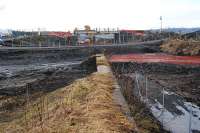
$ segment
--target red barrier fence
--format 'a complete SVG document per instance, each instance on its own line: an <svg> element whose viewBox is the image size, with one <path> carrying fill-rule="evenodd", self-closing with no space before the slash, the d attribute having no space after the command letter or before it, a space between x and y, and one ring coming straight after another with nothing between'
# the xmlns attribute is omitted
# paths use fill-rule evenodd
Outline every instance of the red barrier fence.
<svg viewBox="0 0 200 133"><path fill-rule="evenodd" d="M124 55L115 55L111 56L110 61L111 62L129 62L146 63L166 63L170 64L187 65L200 65L200 56L178 56L163 54L128 54Z"/></svg>

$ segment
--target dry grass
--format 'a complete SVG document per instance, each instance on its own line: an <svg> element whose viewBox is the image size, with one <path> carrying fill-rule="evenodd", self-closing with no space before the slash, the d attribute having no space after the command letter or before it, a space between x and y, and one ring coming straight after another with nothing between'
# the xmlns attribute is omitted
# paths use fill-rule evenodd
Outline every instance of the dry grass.
<svg viewBox="0 0 200 133"><path fill-rule="evenodd" d="M145 106L146 105L142 104L138 101L134 100L134 103L131 104L131 108L130 109L132 113L132 117L133 116L135 121L136 121L138 128L141 133L158 133L163 132L161 133L166 133L168 132L164 131L157 121L154 120L152 115L151 115L149 111Z"/></svg>
<svg viewBox="0 0 200 133"><path fill-rule="evenodd" d="M105 58L105 56L104 56L100 54L101 55L97 55L98 57L97 56L97 60L96 64L98 65L102 65L109 66L109 64Z"/></svg>
<svg viewBox="0 0 200 133"><path fill-rule="evenodd" d="M28 104L27 109L23 116L23 117L1 125L1 132L16 133L54 133L128 133L133 132L134 126L126 118L121 112L119 107L113 102L112 95L113 88L112 75L108 74L95 73L85 78L76 81L72 84L64 88L58 90L40 98L34 102Z"/></svg>
<svg viewBox="0 0 200 133"><path fill-rule="evenodd" d="M161 50L163 50L165 52L176 55L200 55L200 42L192 40L186 40L188 41L183 40L179 40L175 39L174 40L170 40L166 42L162 45L161 46Z"/></svg>

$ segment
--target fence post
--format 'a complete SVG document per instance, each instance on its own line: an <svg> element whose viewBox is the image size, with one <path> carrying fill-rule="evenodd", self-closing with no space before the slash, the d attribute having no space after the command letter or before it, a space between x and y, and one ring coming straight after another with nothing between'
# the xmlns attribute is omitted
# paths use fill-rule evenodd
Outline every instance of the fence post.
<svg viewBox="0 0 200 133"><path fill-rule="evenodd" d="M140 91L139 82L137 77L137 73L135 73L136 77L135 75L136 81L136 82L138 90L138 95L139 93L140 100L142 100L142 96Z"/></svg>
<svg viewBox="0 0 200 133"><path fill-rule="evenodd" d="M190 105L190 109L189 112L190 110L189 114L190 112L189 125L189 133L193 133L191 131L191 126L192 114L192 105Z"/></svg>
<svg viewBox="0 0 200 133"><path fill-rule="evenodd" d="M29 84L27 84L26 87L26 103L25 116L25 121L27 128L28 126L28 119L27 115L29 111Z"/></svg>
<svg viewBox="0 0 200 133"><path fill-rule="evenodd" d="M165 96L164 91L165 91L163 86L163 98L162 96L163 100L163 104L162 115L163 115L162 120L162 125L164 125L164 116L165 104Z"/></svg>
<svg viewBox="0 0 200 133"><path fill-rule="evenodd" d="M59 41L59 47L58 45L59 49L61 45L60 42L60 38Z"/></svg>
<svg viewBox="0 0 200 133"><path fill-rule="evenodd" d="M148 94L147 93L148 89L148 85L147 80L148 82L147 76L145 77L146 81L145 84L146 82L146 102L148 102Z"/></svg>
<svg viewBox="0 0 200 133"><path fill-rule="evenodd" d="M12 47L14 47L13 40L12 38Z"/></svg>

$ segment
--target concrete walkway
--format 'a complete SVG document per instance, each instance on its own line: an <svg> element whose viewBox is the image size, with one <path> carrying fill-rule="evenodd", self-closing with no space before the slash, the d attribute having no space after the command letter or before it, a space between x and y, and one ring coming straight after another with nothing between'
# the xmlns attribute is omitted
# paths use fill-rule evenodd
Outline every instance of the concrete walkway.
<svg viewBox="0 0 200 133"><path fill-rule="evenodd" d="M136 123L131 115L131 113L128 105L122 93L121 92L119 84L118 84L116 79L113 74L111 69L107 62L107 60L104 55L101 55L101 54L97 56L97 63L98 61L98 60L102 60L107 63L104 63L108 65L98 65L98 62L97 65L97 72L104 74L106 73L110 73L112 75L113 79L114 88L113 95L113 99L116 104L120 107L120 109L122 112L127 118L130 122L134 124L134 127L136 127L135 131L138 131L138 129L136 125Z"/></svg>

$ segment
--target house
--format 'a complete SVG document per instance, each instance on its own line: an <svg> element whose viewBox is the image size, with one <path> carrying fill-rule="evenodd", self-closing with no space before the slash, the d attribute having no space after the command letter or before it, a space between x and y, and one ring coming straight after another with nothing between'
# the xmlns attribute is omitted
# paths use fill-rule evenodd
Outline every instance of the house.
<svg viewBox="0 0 200 133"><path fill-rule="evenodd" d="M76 35L78 39L78 44L92 44L95 40L95 36L97 32L94 30L75 30L74 33L74 35Z"/></svg>

